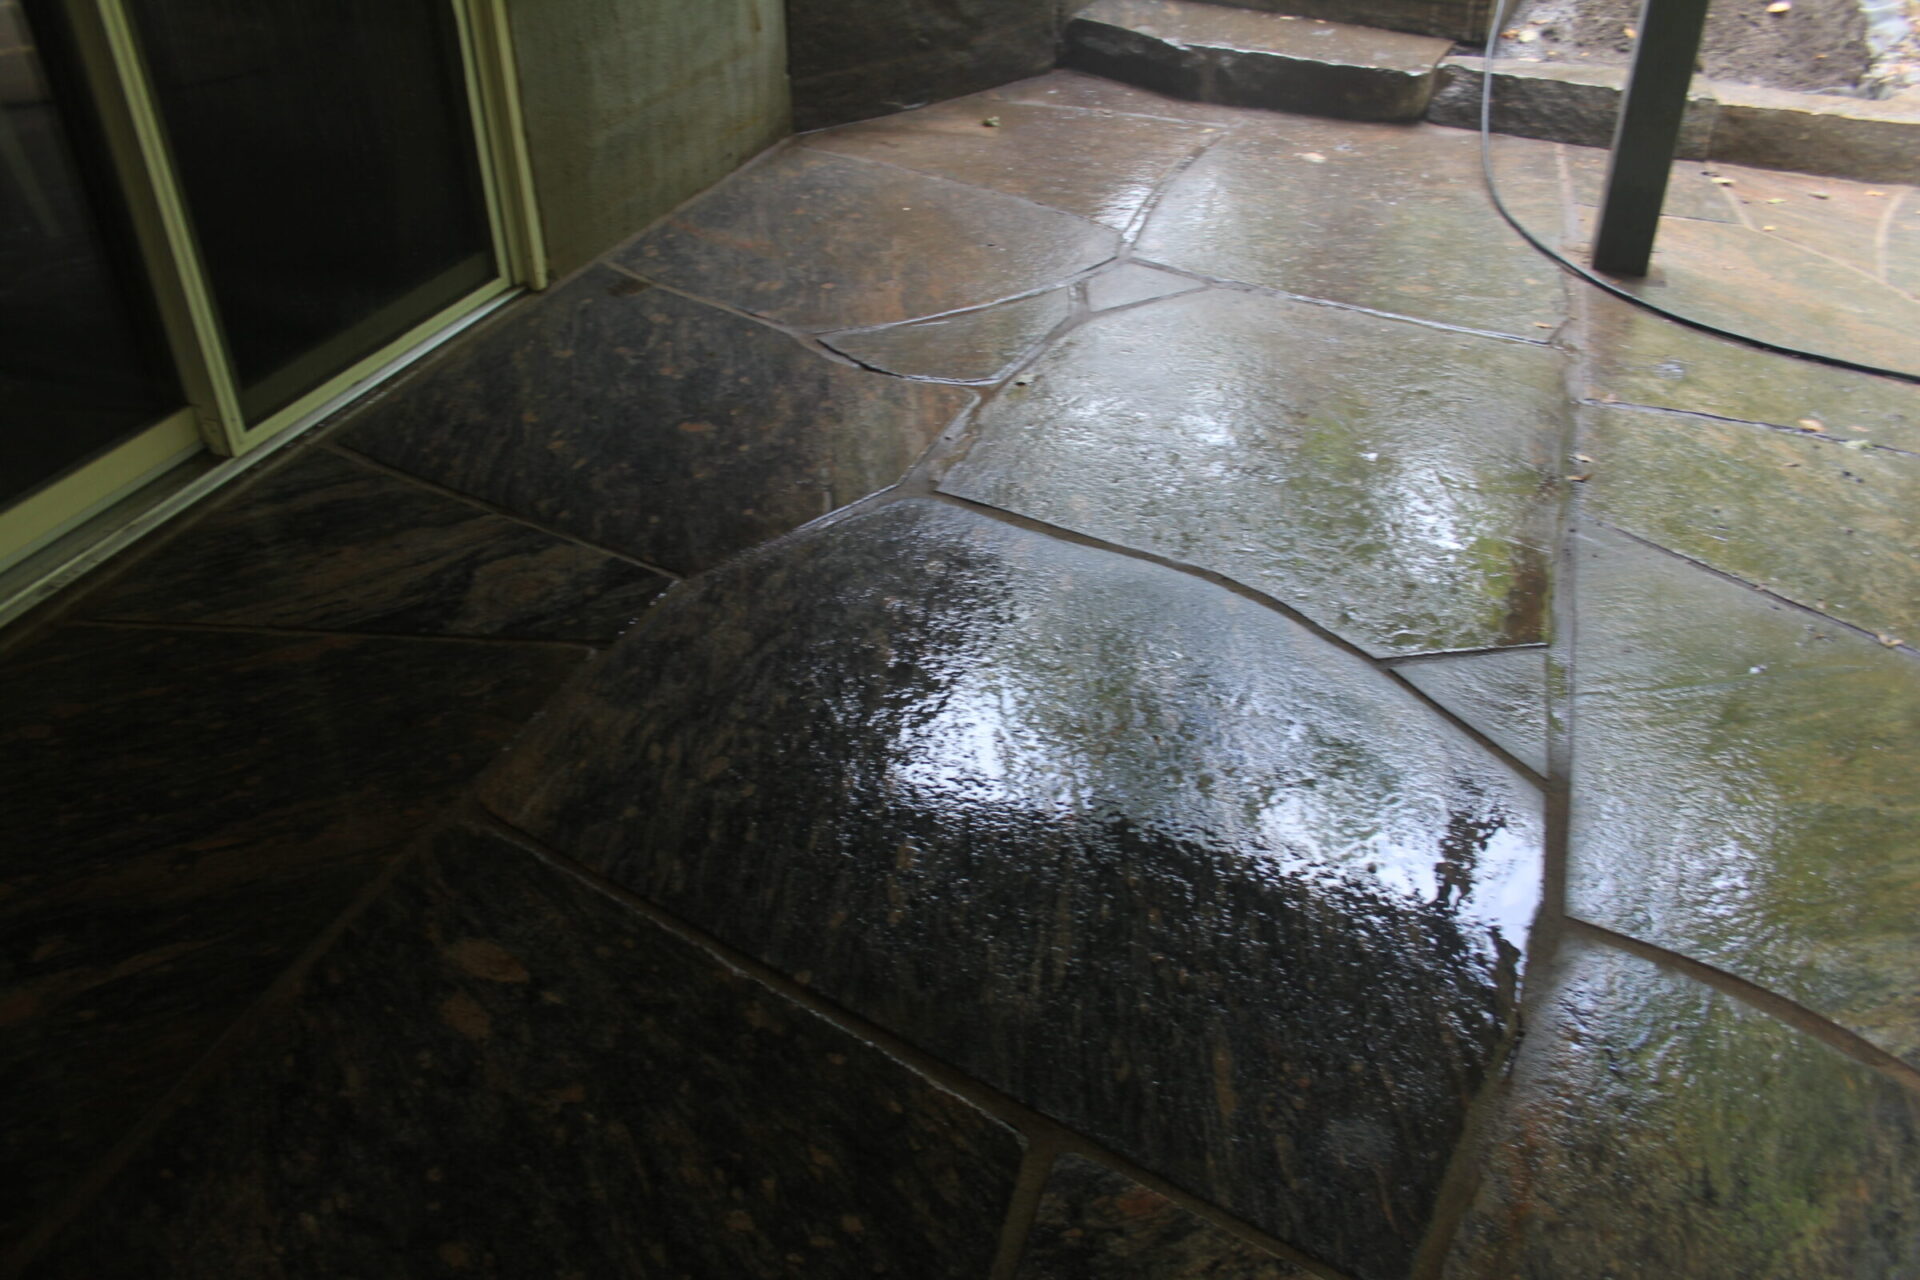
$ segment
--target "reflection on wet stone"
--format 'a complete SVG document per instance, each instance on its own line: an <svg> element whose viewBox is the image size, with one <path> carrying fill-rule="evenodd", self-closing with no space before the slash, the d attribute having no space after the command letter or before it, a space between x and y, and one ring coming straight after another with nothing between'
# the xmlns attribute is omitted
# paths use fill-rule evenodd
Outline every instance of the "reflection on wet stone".
<svg viewBox="0 0 1920 1280"><path fill-rule="evenodd" d="M1463 1115L1507 1029L1517 965L1539 895L1539 796L1379 672L1263 607L1185 574L1035 534L939 502L911 501L779 545L669 597L546 720L483 789L488 803L528 831L931 1051L1309 1250L1369 1278L1399 1275L1422 1229Z"/></svg>
<svg viewBox="0 0 1920 1280"><path fill-rule="evenodd" d="M1625 1277L1889 1280L1920 1274L1920 1102L1906 1089L1819 1042L1700 984L1631 956L1577 941L1566 947L1539 1017L1528 1029L1499 1120L1487 1137L1481 1187L1443 1274L1447 1280L1618 1280Z"/></svg>
<svg viewBox="0 0 1920 1280"><path fill-rule="evenodd" d="M1694 957L1793 998L1920 1067L1920 1000L1912 981L1913 957L1920 952L1920 856L1913 843L1920 807L1912 776L1914 744L1920 741L1920 663L1831 622L1795 609L1608 531L1595 529L1576 542L1581 616L1576 673L1570 910L1587 920Z"/></svg>
<svg viewBox="0 0 1920 1280"><path fill-rule="evenodd" d="M1547 657L1545 649L1521 649L1494 653L1472 654L1400 665L1396 670L1404 678L1541 775L1547 774Z"/></svg>
<svg viewBox="0 0 1920 1280"><path fill-rule="evenodd" d="M1087 285L1089 307L1095 311L1108 310L1156 298L1195 290L1204 286L1197 280L1139 264L1127 263L1092 278Z"/></svg>
<svg viewBox="0 0 1920 1280"><path fill-rule="evenodd" d="M1067 337L1031 369L1032 386L1013 390L981 412L978 441L940 484L943 491L1220 573L1267 592L1372 653L1386 655L1531 644L1544 639L1559 440L1565 416L1560 358L1548 349L1251 294L1214 290L1096 318Z"/></svg>
<svg viewBox="0 0 1920 1280"><path fill-rule="evenodd" d="M1016 1280L1308 1280L1305 1272L1205 1222L1177 1204L1110 1168L1069 1154L1057 1161L1047 1183Z"/></svg>

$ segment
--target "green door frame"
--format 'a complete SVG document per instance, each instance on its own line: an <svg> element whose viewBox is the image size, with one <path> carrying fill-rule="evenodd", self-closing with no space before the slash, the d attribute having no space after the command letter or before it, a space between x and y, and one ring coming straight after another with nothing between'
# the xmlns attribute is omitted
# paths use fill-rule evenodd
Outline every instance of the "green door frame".
<svg viewBox="0 0 1920 1280"><path fill-rule="evenodd" d="M0 570L18 562L202 448L227 461L167 504L176 509L229 479L268 442L289 439L404 364L410 355L521 290L545 288L547 269L505 0L451 0L460 34L486 204L495 246L496 278L349 367L328 377L261 421L248 423L242 413L239 388L125 0L66 0L85 80L103 123L109 155L122 187L188 407L14 506L0 510ZM0 589L0 623L44 596L45 573ZM53 576L70 580L72 566L61 566Z"/></svg>

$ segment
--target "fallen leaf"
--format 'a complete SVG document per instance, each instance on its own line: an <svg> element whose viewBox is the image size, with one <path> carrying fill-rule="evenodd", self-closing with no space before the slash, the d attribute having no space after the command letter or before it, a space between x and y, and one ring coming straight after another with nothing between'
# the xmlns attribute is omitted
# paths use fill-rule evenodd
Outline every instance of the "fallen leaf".
<svg viewBox="0 0 1920 1280"><path fill-rule="evenodd" d="M1806 430L1813 432L1825 432L1826 426L1822 421L1810 417L1797 420L1797 425Z"/></svg>
<svg viewBox="0 0 1920 1280"><path fill-rule="evenodd" d="M1883 646L1890 647L1897 647L1903 644L1903 640L1897 637L1882 633L1876 633L1876 638Z"/></svg>
<svg viewBox="0 0 1920 1280"><path fill-rule="evenodd" d="M1623 26L1622 31L1629 40L1633 40L1637 39L1638 33L1636 28L1632 26Z"/></svg>
<svg viewBox="0 0 1920 1280"><path fill-rule="evenodd" d="M1547 322L1533 322L1535 327L1552 330L1557 327L1555 324Z"/></svg>
<svg viewBox="0 0 1920 1280"><path fill-rule="evenodd" d="M1768 198L1765 202L1769 204L1776 205L1784 203L1784 198L1774 197L1776 198Z"/></svg>
<svg viewBox="0 0 1920 1280"><path fill-rule="evenodd" d="M1001 119L997 115L983 119L982 123L984 127L999 127L1001 124Z"/></svg>
<svg viewBox="0 0 1920 1280"><path fill-rule="evenodd" d="M1509 28L1501 32L1502 38L1511 40L1517 39L1520 33L1519 28Z"/></svg>
<svg viewBox="0 0 1920 1280"><path fill-rule="evenodd" d="M1565 477L1568 481L1578 483L1589 481L1591 473L1580 473L1578 474L1570 474Z"/></svg>
<svg viewBox="0 0 1920 1280"><path fill-rule="evenodd" d="M1840 442L1842 447L1858 451L1862 451L1873 447L1870 441L1855 439Z"/></svg>
<svg viewBox="0 0 1920 1280"><path fill-rule="evenodd" d="M1734 179L1722 176L1713 176L1709 180L1716 185L1729 186L1734 184Z"/></svg>
<svg viewBox="0 0 1920 1280"><path fill-rule="evenodd" d="M1531 43L1539 40L1539 32L1532 29L1525 29L1520 32L1517 37L1518 41L1524 43Z"/></svg>
<svg viewBox="0 0 1920 1280"><path fill-rule="evenodd" d="M1875 190L1870 190L1864 193L1867 197L1874 198L1884 198L1887 193Z"/></svg>
<svg viewBox="0 0 1920 1280"><path fill-rule="evenodd" d="M1311 163L1325 163L1327 159L1323 154L1316 152L1308 152L1304 153L1298 153L1298 157Z"/></svg>
<svg viewBox="0 0 1920 1280"><path fill-rule="evenodd" d="M1809 193L1813 198L1825 200L1831 198L1829 193L1825 191L1813 191Z"/></svg>
<svg viewBox="0 0 1920 1280"><path fill-rule="evenodd" d="M1765 232L1771 232L1776 230L1776 227L1772 225L1764 225L1761 229Z"/></svg>
<svg viewBox="0 0 1920 1280"><path fill-rule="evenodd" d="M1595 460L1591 456L1579 453L1576 453L1574 456L1577 461L1585 463L1591 463Z"/></svg>
<svg viewBox="0 0 1920 1280"><path fill-rule="evenodd" d="M1791 10L1792 6L1787 0L1775 0L1775 2L1767 5L1765 12L1772 14L1784 13Z"/></svg>

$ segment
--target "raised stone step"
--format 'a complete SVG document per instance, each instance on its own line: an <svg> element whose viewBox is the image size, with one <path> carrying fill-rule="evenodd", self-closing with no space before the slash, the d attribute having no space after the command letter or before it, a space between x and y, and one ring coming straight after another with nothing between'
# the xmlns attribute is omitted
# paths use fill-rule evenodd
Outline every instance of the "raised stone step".
<svg viewBox="0 0 1920 1280"><path fill-rule="evenodd" d="M1217 5L1332 20L1397 31L1436 36L1474 44L1482 43L1487 34L1492 5L1490 0L1206 0Z"/></svg>
<svg viewBox="0 0 1920 1280"><path fill-rule="evenodd" d="M1443 39L1186 0L1094 0L1066 27L1063 65L1189 100L1236 106L1257 107L1354 120L1413 120L1422 116L1435 89L1437 67L1451 46Z"/></svg>

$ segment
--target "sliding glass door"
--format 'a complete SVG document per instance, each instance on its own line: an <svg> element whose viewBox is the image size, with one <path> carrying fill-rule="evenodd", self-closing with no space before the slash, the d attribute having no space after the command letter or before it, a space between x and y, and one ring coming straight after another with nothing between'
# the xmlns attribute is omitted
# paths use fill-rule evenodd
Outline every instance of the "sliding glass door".
<svg viewBox="0 0 1920 1280"><path fill-rule="evenodd" d="M221 455L241 454L371 376L438 331L530 280L538 261L500 0L0 0L0 215L6 229L0 271L0 565L173 459L202 445Z"/></svg>

